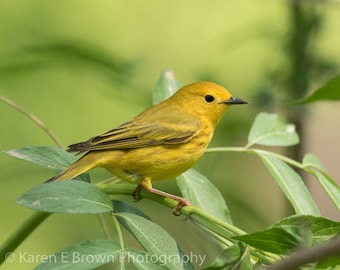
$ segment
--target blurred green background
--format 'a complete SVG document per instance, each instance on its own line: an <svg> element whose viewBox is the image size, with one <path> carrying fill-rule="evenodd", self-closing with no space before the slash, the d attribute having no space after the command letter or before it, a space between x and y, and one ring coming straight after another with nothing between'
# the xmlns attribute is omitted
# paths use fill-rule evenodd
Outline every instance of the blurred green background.
<svg viewBox="0 0 340 270"><path fill-rule="evenodd" d="M284 101L300 98L339 73L340 61L339 53L340 39L336 29L340 29L340 6L338 2L249 0L237 1L135 1L15 1L0 1L0 94L11 99L39 117L66 145L78 142L117 126L151 105L151 92L162 70L172 69L177 79L184 84L202 80L209 80L222 84L236 96L251 101L251 105L232 107L219 125L211 146L240 146L246 143L248 131L256 114L261 111L278 112L296 123L301 135L302 145L297 149L289 149L288 154L297 157L302 153L312 152L320 158L334 179L340 179L338 151L340 131L338 120L340 116L340 103L322 103L300 108L285 107ZM277 186L256 157L237 153L208 153L194 167L209 178L222 192L230 209L235 225L247 231L260 230L289 214L291 210ZM1 223L0 240L6 239L32 212L12 202L27 190L52 176L53 172L0 154ZM53 215L22 244L15 253L27 251L32 254L50 254L76 242L104 237L96 217L83 215ZM220 248L208 242L205 234L187 221L172 216L170 210L144 200L135 205L130 197L122 198L140 208L172 234L187 252L207 254L211 260ZM33 145L54 145L50 138L28 119L4 103L0 103L1 150ZM339 214L312 179L308 179L308 184L323 214L330 218L340 220ZM17 261L3 265L7 269L31 269L36 263L21 263ZM156 183L156 187L171 192L178 192L174 181ZM95 170L92 174L94 180L104 179L110 175L102 170ZM127 246L137 244L127 234Z"/></svg>

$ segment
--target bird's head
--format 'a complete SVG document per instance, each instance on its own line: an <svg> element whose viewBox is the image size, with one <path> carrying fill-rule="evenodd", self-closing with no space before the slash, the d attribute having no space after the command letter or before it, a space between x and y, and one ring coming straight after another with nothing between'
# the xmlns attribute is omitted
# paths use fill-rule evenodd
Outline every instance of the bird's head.
<svg viewBox="0 0 340 270"><path fill-rule="evenodd" d="M221 86L215 83L209 82L197 82L185 86L178 90L171 98L171 99L187 112L192 114L205 121L210 121L215 127L229 106L233 105L244 104L248 104L249 102L232 96L228 90Z"/></svg>

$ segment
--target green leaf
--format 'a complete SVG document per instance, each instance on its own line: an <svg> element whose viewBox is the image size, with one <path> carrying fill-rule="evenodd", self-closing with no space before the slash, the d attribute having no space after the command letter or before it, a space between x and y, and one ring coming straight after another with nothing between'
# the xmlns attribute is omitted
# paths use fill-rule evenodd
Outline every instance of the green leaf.
<svg viewBox="0 0 340 270"><path fill-rule="evenodd" d="M253 150L258 154L277 183L285 195L292 205L297 215L298 214L304 214L319 215L319 212L313 200L301 178L292 168L282 161L276 158L274 155L261 153L261 151Z"/></svg>
<svg viewBox="0 0 340 270"><path fill-rule="evenodd" d="M204 176L195 170L194 169L190 169L177 178L177 183L183 196L187 199L192 202L194 206L198 207L206 211L212 215L227 222L231 224L232 223L229 211L222 195L218 189Z"/></svg>
<svg viewBox="0 0 340 270"><path fill-rule="evenodd" d="M299 139L297 134L295 131L295 126L292 124L287 124L281 116L275 114L263 113L259 113L256 117L250 131L248 138L248 143L247 147L250 147L252 145L257 144L269 146L290 146L299 143Z"/></svg>
<svg viewBox="0 0 340 270"><path fill-rule="evenodd" d="M311 235L311 239L305 239L304 243L310 242L310 246L318 245L326 242L332 238L340 233L340 222L333 221L322 217L313 216L309 215L294 215L296 216L291 216L283 219L275 223L273 226L283 226L287 225L292 226L299 227L304 237Z"/></svg>
<svg viewBox="0 0 340 270"><path fill-rule="evenodd" d="M131 248L127 248L124 254L124 260L130 264L132 263L137 269L142 270L164 270L165 264L156 257L144 251L139 250Z"/></svg>
<svg viewBox="0 0 340 270"><path fill-rule="evenodd" d="M320 161L316 156L310 153L308 153L304 156L303 161L303 165L311 168L312 169L316 169L320 171L326 172L326 170L325 168Z"/></svg>
<svg viewBox="0 0 340 270"><path fill-rule="evenodd" d="M237 242L236 244L227 249L215 259L213 263L208 267L203 269L204 270L250 270L254 269L250 261L249 249L248 248L245 244L241 242Z"/></svg>
<svg viewBox="0 0 340 270"><path fill-rule="evenodd" d="M114 211L114 213L128 212L142 217L147 219L151 220L150 218L141 211L133 206L125 202L116 200L112 200L113 207Z"/></svg>
<svg viewBox="0 0 340 270"><path fill-rule="evenodd" d="M239 236L232 237L235 239L241 241L254 247L261 250L266 251L277 254L285 254L297 247L298 247L301 242L302 237L299 228L294 226L287 226L281 225L283 226L276 226L263 231L253 233Z"/></svg>
<svg viewBox="0 0 340 270"><path fill-rule="evenodd" d="M322 186L337 208L340 210L340 187L335 180L332 179L328 174L319 160L315 155L310 154L306 154L303 160L303 165L313 170L313 174Z"/></svg>
<svg viewBox="0 0 340 270"><path fill-rule="evenodd" d="M308 248L328 242L330 239L339 234L340 230L340 222L336 222L325 218L308 215L297 215L285 218L279 221L267 229L262 231L240 236L234 236L233 238L252 246L257 249L281 255L286 254L297 248Z"/></svg>
<svg viewBox="0 0 340 270"><path fill-rule="evenodd" d="M152 96L153 104L159 103L160 102L168 98L173 94L181 87L181 83L177 81L172 70L166 70L161 73L160 77L156 83Z"/></svg>
<svg viewBox="0 0 340 270"><path fill-rule="evenodd" d="M161 270L168 269L167 266L167 261L169 257L170 256L161 256L161 257L154 255L156 254L151 254L144 251L139 250L132 248L127 248L125 254L125 260L129 263L133 263L136 268L142 270ZM193 270L195 269L193 265L189 262L190 256L183 255L182 260L183 258L184 268L186 270ZM200 261L197 263L201 264L204 262Z"/></svg>
<svg viewBox="0 0 340 270"><path fill-rule="evenodd" d="M112 263L116 261L119 261L119 257L122 253L122 248L119 243L111 241L105 240L90 240L68 247L63 250L56 253L46 258L44 258L44 262L34 269L37 270L48 270L52 269L56 270L60 269L67 270L67 269L74 270L84 270L93 269L97 267L108 263Z"/></svg>
<svg viewBox="0 0 340 270"><path fill-rule="evenodd" d="M295 104L299 105L300 104L304 104L318 101L333 100L340 100L340 76L339 76L332 79L323 86L322 87L318 89L309 96L301 100L294 103Z"/></svg>
<svg viewBox="0 0 340 270"><path fill-rule="evenodd" d="M183 269L187 269L183 260L183 254L180 248L177 244L175 240L170 236L168 232L161 227L155 223L138 215L126 212L116 214L119 221L139 242L143 247L149 254L153 254L154 257L160 261L166 261L168 269L172 269L176 270Z"/></svg>
<svg viewBox="0 0 340 270"><path fill-rule="evenodd" d="M101 213L113 211L111 200L105 193L88 183L81 181L72 180L70 181L58 181L46 184L41 184L24 193L22 196L15 200L15 202L21 205L35 210L54 213L64 213L87 214Z"/></svg>
<svg viewBox="0 0 340 270"><path fill-rule="evenodd" d="M28 161L41 166L46 167L58 173L62 171L71 164L75 162L78 158L74 155L62 149L57 147L47 146L30 146L28 147L24 147L16 149L3 151L7 154L15 158L16 158ZM89 175L86 173L79 176L75 179L83 180L84 181L89 182Z"/></svg>

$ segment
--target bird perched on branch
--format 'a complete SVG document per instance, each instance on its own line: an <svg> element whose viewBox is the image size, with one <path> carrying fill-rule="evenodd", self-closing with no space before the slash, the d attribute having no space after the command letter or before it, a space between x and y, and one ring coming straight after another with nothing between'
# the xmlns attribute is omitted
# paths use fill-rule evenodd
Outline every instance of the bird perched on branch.
<svg viewBox="0 0 340 270"><path fill-rule="evenodd" d="M216 126L229 106L239 104L247 104L248 102L232 96L226 89L219 85L211 82L197 82L183 87L167 99L147 109L131 120L103 134L93 137L86 141L68 146L68 151L84 154L81 158L57 175L46 182L51 182L57 180L70 180L85 172L97 167L103 167L118 177L137 186L132 194L135 200L139 200L141 188L150 192L176 200L178 204L172 213L176 212L183 206L192 204L184 198L161 191L152 187L152 181L155 181L174 178L187 170L202 156L212 137Z"/></svg>

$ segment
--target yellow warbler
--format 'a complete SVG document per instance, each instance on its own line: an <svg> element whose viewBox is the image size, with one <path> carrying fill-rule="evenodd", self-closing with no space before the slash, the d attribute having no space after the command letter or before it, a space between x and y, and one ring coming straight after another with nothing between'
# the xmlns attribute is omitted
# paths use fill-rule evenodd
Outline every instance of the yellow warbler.
<svg viewBox="0 0 340 270"><path fill-rule="evenodd" d="M152 181L174 178L189 169L202 155L213 135L214 129L228 107L237 104L245 104L249 102L234 97L224 88L217 84L209 82L198 82L184 86L168 99L153 106L138 115L133 119L103 134L93 137L86 141L68 146L69 152L85 153L82 157L59 174L46 182L51 182L55 180L68 180L96 167L101 167L105 168L121 179L137 185L132 195L136 200L140 199L139 192L143 188L150 192L177 200L179 205L173 210L175 214L183 205L192 205L188 200L156 189L152 187Z"/></svg>

